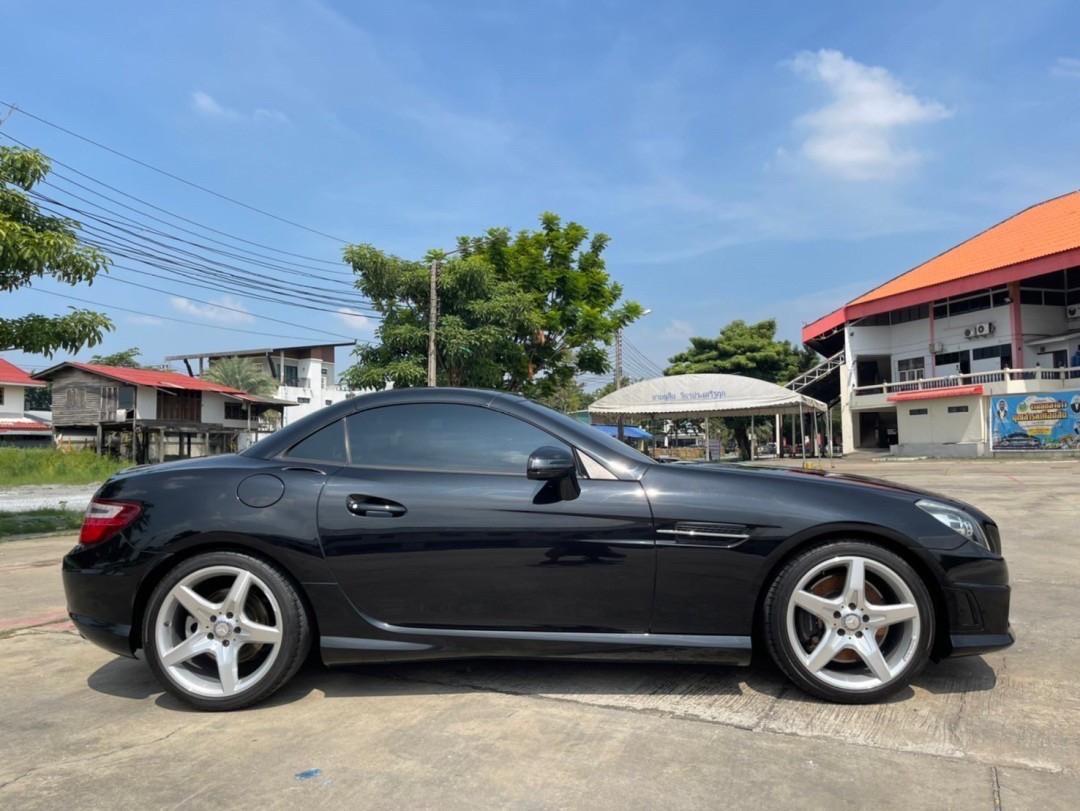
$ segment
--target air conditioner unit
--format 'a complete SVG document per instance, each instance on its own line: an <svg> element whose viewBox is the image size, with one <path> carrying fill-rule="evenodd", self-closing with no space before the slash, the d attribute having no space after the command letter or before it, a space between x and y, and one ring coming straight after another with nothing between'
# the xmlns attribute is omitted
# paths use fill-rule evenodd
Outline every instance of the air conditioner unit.
<svg viewBox="0 0 1080 811"><path fill-rule="evenodd" d="M990 331L988 323L983 322L975 325L975 334L978 336L983 336L988 335Z"/></svg>
<svg viewBox="0 0 1080 811"><path fill-rule="evenodd" d="M1080 305L1069 305L1066 312L1068 320L1080 319Z"/></svg>
<svg viewBox="0 0 1080 811"><path fill-rule="evenodd" d="M974 327L968 327L964 329L964 337L969 339L975 337L976 332Z"/></svg>
<svg viewBox="0 0 1080 811"><path fill-rule="evenodd" d="M943 350L943 344L940 342L931 342L928 346L928 350L930 354L940 354Z"/></svg>

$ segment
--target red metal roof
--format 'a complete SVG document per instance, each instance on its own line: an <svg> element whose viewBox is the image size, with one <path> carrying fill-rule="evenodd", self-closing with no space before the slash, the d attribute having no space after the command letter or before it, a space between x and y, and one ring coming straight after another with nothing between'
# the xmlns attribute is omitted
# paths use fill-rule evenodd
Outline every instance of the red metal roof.
<svg viewBox="0 0 1080 811"><path fill-rule="evenodd" d="M920 265L882 284L803 328L803 341L811 340L852 319L874 314L1027 278L1074 265L1080 260L1080 190L1032 206Z"/></svg>
<svg viewBox="0 0 1080 811"><path fill-rule="evenodd" d="M214 392L238 397L245 399L249 396L239 390L199 378L168 371L96 365L69 361L37 374L40 376L49 374L63 367L68 366L132 385L166 389Z"/></svg>
<svg viewBox="0 0 1080 811"><path fill-rule="evenodd" d="M0 420L0 432L17 431L39 431L46 432L51 431L51 426L32 420L26 419L21 420Z"/></svg>
<svg viewBox="0 0 1080 811"><path fill-rule="evenodd" d="M38 387L46 385L35 380L27 373L0 357L0 384Z"/></svg>

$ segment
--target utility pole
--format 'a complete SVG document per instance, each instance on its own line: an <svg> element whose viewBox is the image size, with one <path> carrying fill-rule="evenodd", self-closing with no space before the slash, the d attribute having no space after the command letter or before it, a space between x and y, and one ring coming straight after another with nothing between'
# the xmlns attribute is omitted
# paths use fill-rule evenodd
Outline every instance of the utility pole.
<svg viewBox="0 0 1080 811"><path fill-rule="evenodd" d="M437 283L439 268L439 259L432 259L430 277L430 300L429 323L427 387L433 387L437 386L436 363L436 325L438 312Z"/></svg>

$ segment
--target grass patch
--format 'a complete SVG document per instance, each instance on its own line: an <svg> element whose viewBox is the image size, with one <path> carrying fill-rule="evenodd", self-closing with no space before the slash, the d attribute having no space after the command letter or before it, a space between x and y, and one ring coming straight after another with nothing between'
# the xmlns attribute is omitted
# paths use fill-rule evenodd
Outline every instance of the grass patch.
<svg viewBox="0 0 1080 811"><path fill-rule="evenodd" d="M47 484L65 484L78 485L102 482L122 468L130 466L130 462L117 460L109 457L100 457L92 451L64 452L54 449L0 448L0 487Z"/></svg>
<svg viewBox="0 0 1080 811"><path fill-rule="evenodd" d="M14 536L43 533L63 532L77 530L81 527L83 511L56 509L40 509L31 511L16 513L0 512L0 541Z"/></svg>

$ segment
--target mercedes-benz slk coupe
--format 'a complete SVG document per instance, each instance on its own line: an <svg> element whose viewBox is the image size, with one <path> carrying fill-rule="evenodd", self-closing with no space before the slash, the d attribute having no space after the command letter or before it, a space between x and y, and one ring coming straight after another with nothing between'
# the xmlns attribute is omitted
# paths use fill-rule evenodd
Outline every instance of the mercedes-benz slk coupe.
<svg viewBox="0 0 1080 811"><path fill-rule="evenodd" d="M326 665L465 657L536 657L748 663L754 646L766 650L789 678L808 693L838 702L873 702L907 685L931 658L982 653L1011 645L1008 574L997 525L981 511L952 499L878 481L793 469L658 464L606 434L519 397L490 391L433 388L389 391L352 398L290 425L240 453L128 469L101 486L87 512L78 544L63 560L68 611L84 637L119 655L144 657L166 690L202 710L233 710L267 698L293 675L314 646Z"/></svg>

